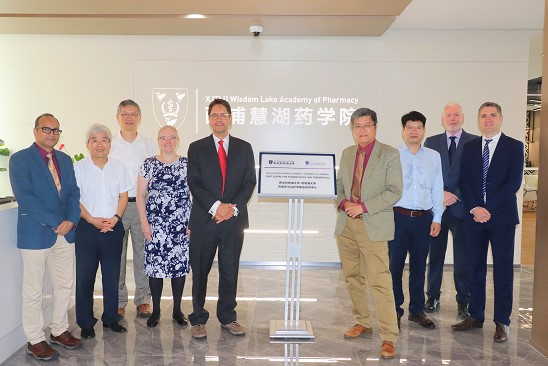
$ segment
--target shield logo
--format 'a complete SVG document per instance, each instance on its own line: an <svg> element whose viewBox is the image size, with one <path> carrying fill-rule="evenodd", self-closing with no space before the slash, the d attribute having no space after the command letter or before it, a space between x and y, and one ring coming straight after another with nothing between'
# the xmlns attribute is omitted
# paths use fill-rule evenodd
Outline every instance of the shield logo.
<svg viewBox="0 0 548 366"><path fill-rule="evenodd" d="M188 110L188 88L153 88L152 93L154 115L157 121L160 126L171 126L178 128L182 125L186 117Z"/></svg>

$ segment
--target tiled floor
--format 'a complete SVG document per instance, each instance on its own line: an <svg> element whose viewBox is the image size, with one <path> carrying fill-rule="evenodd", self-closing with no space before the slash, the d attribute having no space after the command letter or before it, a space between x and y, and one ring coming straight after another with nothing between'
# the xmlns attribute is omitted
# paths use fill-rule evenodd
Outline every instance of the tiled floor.
<svg viewBox="0 0 548 366"><path fill-rule="evenodd" d="M403 317L397 356L394 360L379 360L380 340L375 328L373 334L353 340L346 340L341 336L345 329L354 324L347 290L340 270L332 267L304 269L302 273L301 319L311 320L316 338L313 343L287 345L269 342L269 324L271 319L282 319L285 271L256 267L241 268L238 307L239 320L247 329L246 337L236 337L221 329L215 317L215 299L208 300L206 307L212 315L207 325L208 338L204 340L192 340L189 328L182 328L171 320L170 284L166 280L164 288L163 315L157 328L147 328L145 318L136 318L134 306L128 306L124 323L128 328L128 333L122 335L103 330L101 326L96 326L96 339L84 340L83 348L76 350L60 349L61 357L57 360L41 362L26 354L23 347L2 365L36 365L40 364L81 365L298 365L296 364L379 365L548 365L548 360L529 345L531 318L533 276L531 266L515 270L514 308L509 341L503 344L493 342L494 323L486 321L484 328L460 333L451 331L450 325L456 321L456 307L451 266L445 269L441 311L431 316L438 326L433 330L424 329ZM187 282L184 294L183 310L187 314L191 312L191 304L189 300L191 281ZM492 284L488 284L488 302L486 319L492 318L493 305ZM217 286L217 272L214 268L210 278L209 294L215 297ZM70 313L71 329L74 335L79 336L72 309ZM96 316L100 316L101 300L97 299L95 304Z"/></svg>

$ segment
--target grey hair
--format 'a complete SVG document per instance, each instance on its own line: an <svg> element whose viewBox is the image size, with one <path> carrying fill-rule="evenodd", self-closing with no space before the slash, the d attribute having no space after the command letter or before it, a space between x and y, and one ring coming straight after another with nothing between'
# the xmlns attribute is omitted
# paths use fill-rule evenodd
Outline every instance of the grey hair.
<svg viewBox="0 0 548 366"><path fill-rule="evenodd" d="M460 103L453 101L448 103L443 107L442 116L445 112L445 109L449 107L454 107L452 106L458 107L461 111L462 113L462 109L463 109Z"/></svg>
<svg viewBox="0 0 548 366"><path fill-rule="evenodd" d="M120 102L117 109L117 114L120 114L121 112L121 108L128 106L131 106L136 107L136 108L140 116L141 114L141 110L139 105L134 101L130 99L128 99Z"/></svg>
<svg viewBox="0 0 548 366"><path fill-rule="evenodd" d="M88 144L89 140L93 134L104 132L107 136L110 142L111 140L112 142L112 135L111 131L107 126L97 123L95 123L87 130L86 135L86 145Z"/></svg>
<svg viewBox="0 0 548 366"><path fill-rule="evenodd" d="M374 124L375 125L377 125L377 115L375 111L371 109L367 108L358 108L358 109L354 111L350 118L351 126L352 128L354 125L354 123L356 119L366 116L369 116Z"/></svg>

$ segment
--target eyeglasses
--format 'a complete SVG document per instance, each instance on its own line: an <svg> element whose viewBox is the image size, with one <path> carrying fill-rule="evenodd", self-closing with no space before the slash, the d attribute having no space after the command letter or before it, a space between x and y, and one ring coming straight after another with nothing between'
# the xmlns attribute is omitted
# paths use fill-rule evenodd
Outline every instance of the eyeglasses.
<svg viewBox="0 0 548 366"><path fill-rule="evenodd" d="M209 117L211 119L217 119L219 117L224 120L230 117L232 115L228 113L223 113L219 114L217 113L213 113L215 114L210 114Z"/></svg>
<svg viewBox="0 0 548 366"><path fill-rule="evenodd" d="M179 138L177 137L172 135L170 136L164 136L158 137L158 140L161 140L163 142L169 141L173 141Z"/></svg>
<svg viewBox="0 0 548 366"><path fill-rule="evenodd" d="M41 129L42 132L46 134L50 134L53 132L54 135L60 135L62 132L63 131L58 128L42 127L36 127L37 131L39 129Z"/></svg>
<svg viewBox="0 0 548 366"><path fill-rule="evenodd" d="M416 126L406 125L405 128L405 130L410 131L420 131L424 130L424 127L422 126Z"/></svg>
<svg viewBox="0 0 548 366"><path fill-rule="evenodd" d="M120 113L120 117L121 116L124 118L130 117L135 118L139 116L139 113L130 113L122 112L124 113Z"/></svg>
<svg viewBox="0 0 548 366"><path fill-rule="evenodd" d="M372 123L370 124L356 124L352 127L356 130L362 130L360 129L368 130L372 128L376 124Z"/></svg>

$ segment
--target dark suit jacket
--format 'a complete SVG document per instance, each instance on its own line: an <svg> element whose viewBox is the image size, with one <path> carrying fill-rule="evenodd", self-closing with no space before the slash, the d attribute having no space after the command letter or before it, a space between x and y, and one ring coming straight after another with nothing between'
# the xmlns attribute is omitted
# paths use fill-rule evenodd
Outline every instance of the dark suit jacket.
<svg viewBox="0 0 548 366"><path fill-rule="evenodd" d="M486 183L486 190L487 202L483 204L482 187L482 167L483 163L482 154L483 149L481 136L465 144L461 159L461 170L459 185L464 200L465 210L469 212L474 207L484 207L491 213L491 219L485 224L475 223L471 214L465 215L465 220L476 229L506 225L514 225L519 224L519 219L517 205L516 192L520 189L523 177L524 157L523 143L519 141L502 134L496 148L489 167Z"/></svg>
<svg viewBox="0 0 548 366"><path fill-rule="evenodd" d="M71 158L63 152L53 150L60 169L60 180L62 188L59 194L47 165L34 144L29 147L13 154L10 159L10 180L13 191L18 203L18 211L17 246L21 249L44 249L52 247L57 239L57 235L53 231L61 222L66 220L74 223L74 227L65 237L68 243L73 243L75 239L75 230L80 218L80 192L76 182Z"/></svg>
<svg viewBox="0 0 548 366"><path fill-rule="evenodd" d="M222 194L222 176L214 140L212 135L190 144L188 152L188 184L193 197L193 202L189 225L190 230L201 231L215 231L242 230L249 227L247 205L256 185L256 176L254 156L251 145L246 141L230 136L227 160L227 169L224 196ZM223 203L235 203L240 214L218 224L211 217L208 211L217 200Z"/></svg>
<svg viewBox="0 0 548 366"><path fill-rule="evenodd" d="M425 140L424 146L432 149L438 152L441 158L444 186L444 190L455 194L459 200L454 204L446 208L454 217L463 218L463 217L465 211L462 202L462 195L458 185L459 184L460 166L460 162L464 145L478 136L467 133L463 129L457 148L453 163L451 166L449 163L449 158L447 140L445 132L440 134L429 137Z"/></svg>

